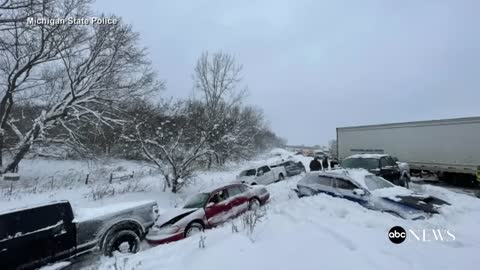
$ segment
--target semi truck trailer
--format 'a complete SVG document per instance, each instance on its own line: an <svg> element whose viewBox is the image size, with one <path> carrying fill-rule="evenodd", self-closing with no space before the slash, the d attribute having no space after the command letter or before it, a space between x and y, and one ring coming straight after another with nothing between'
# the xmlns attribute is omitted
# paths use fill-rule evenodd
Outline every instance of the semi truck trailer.
<svg viewBox="0 0 480 270"><path fill-rule="evenodd" d="M354 154L377 153L388 154L410 164L410 168L413 173L428 172L436 174L443 180L455 182L465 182L478 184L480 180L480 117L463 118L409 122L373 125L345 127L337 127L337 152L340 160Z"/></svg>

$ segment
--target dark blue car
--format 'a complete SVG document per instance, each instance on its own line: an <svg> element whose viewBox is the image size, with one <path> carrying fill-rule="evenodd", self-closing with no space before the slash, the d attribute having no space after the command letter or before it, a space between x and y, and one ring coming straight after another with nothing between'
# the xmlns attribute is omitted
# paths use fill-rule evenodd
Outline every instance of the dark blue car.
<svg viewBox="0 0 480 270"><path fill-rule="evenodd" d="M374 175L365 170L331 170L333 171L313 172L308 174L298 182L296 191L299 197L310 196L322 193L356 202L367 208L384 212L406 219L411 219L415 220L428 218L433 214L437 214L440 206L448 203L440 199L430 196L415 193L402 187L396 186L382 178Z"/></svg>

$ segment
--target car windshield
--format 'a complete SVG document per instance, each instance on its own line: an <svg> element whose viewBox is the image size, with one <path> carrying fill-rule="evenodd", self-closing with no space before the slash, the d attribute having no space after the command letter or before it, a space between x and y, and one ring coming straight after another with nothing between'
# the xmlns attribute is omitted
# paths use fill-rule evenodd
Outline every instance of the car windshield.
<svg viewBox="0 0 480 270"><path fill-rule="evenodd" d="M256 170L254 169L249 169L251 170L246 170L241 172L240 175L241 176L255 176L256 174Z"/></svg>
<svg viewBox="0 0 480 270"><path fill-rule="evenodd" d="M379 168L379 159L373 158L349 158L344 160L340 165L344 168L356 168L371 169L375 169Z"/></svg>
<svg viewBox="0 0 480 270"><path fill-rule="evenodd" d="M369 190L371 191L379 189L393 187L394 185L387 181L382 178L378 177L374 175L369 175L365 176L365 183Z"/></svg>
<svg viewBox="0 0 480 270"><path fill-rule="evenodd" d="M184 207L182 208L199 208L203 207L206 203L209 197L209 194L207 193L199 193L188 199Z"/></svg>

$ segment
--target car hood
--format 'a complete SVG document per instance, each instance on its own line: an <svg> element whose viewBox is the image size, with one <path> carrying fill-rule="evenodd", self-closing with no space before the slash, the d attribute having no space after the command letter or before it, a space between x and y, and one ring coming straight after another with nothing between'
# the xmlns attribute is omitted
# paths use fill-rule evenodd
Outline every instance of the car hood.
<svg viewBox="0 0 480 270"><path fill-rule="evenodd" d="M155 224L160 227L169 223L174 219L178 219L179 220L191 214L199 209L200 208L175 208L166 211L160 215ZM176 222L172 222L172 224L174 223Z"/></svg>

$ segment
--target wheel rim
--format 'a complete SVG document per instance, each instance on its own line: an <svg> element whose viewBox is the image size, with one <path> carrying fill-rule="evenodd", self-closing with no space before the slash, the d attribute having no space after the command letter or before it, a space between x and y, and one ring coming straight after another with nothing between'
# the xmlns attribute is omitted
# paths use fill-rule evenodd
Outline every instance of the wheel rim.
<svg viewBox="0 0 480 270"><path fill-rule="evenodd" d="M259 200L252 200L250 203L250 210L257 210L259 208L260 204L258 201Z"/></svg>
<svg viewBox="0 0 480 270"><path fill-rule="evenodd" d="M135 239L132 237L120 237L114 244L114 249L115 251L119 251L121 253L134 253L137 251L138 245L136 239Z"/></svg>
<svg viewBox="0 0 480 270"><path fill-rule="evenodd" d="M200 228L196 226L194 226L190 227L187 231L186 236L188 237L192 236L201 232L201 229Z"/></svg>

